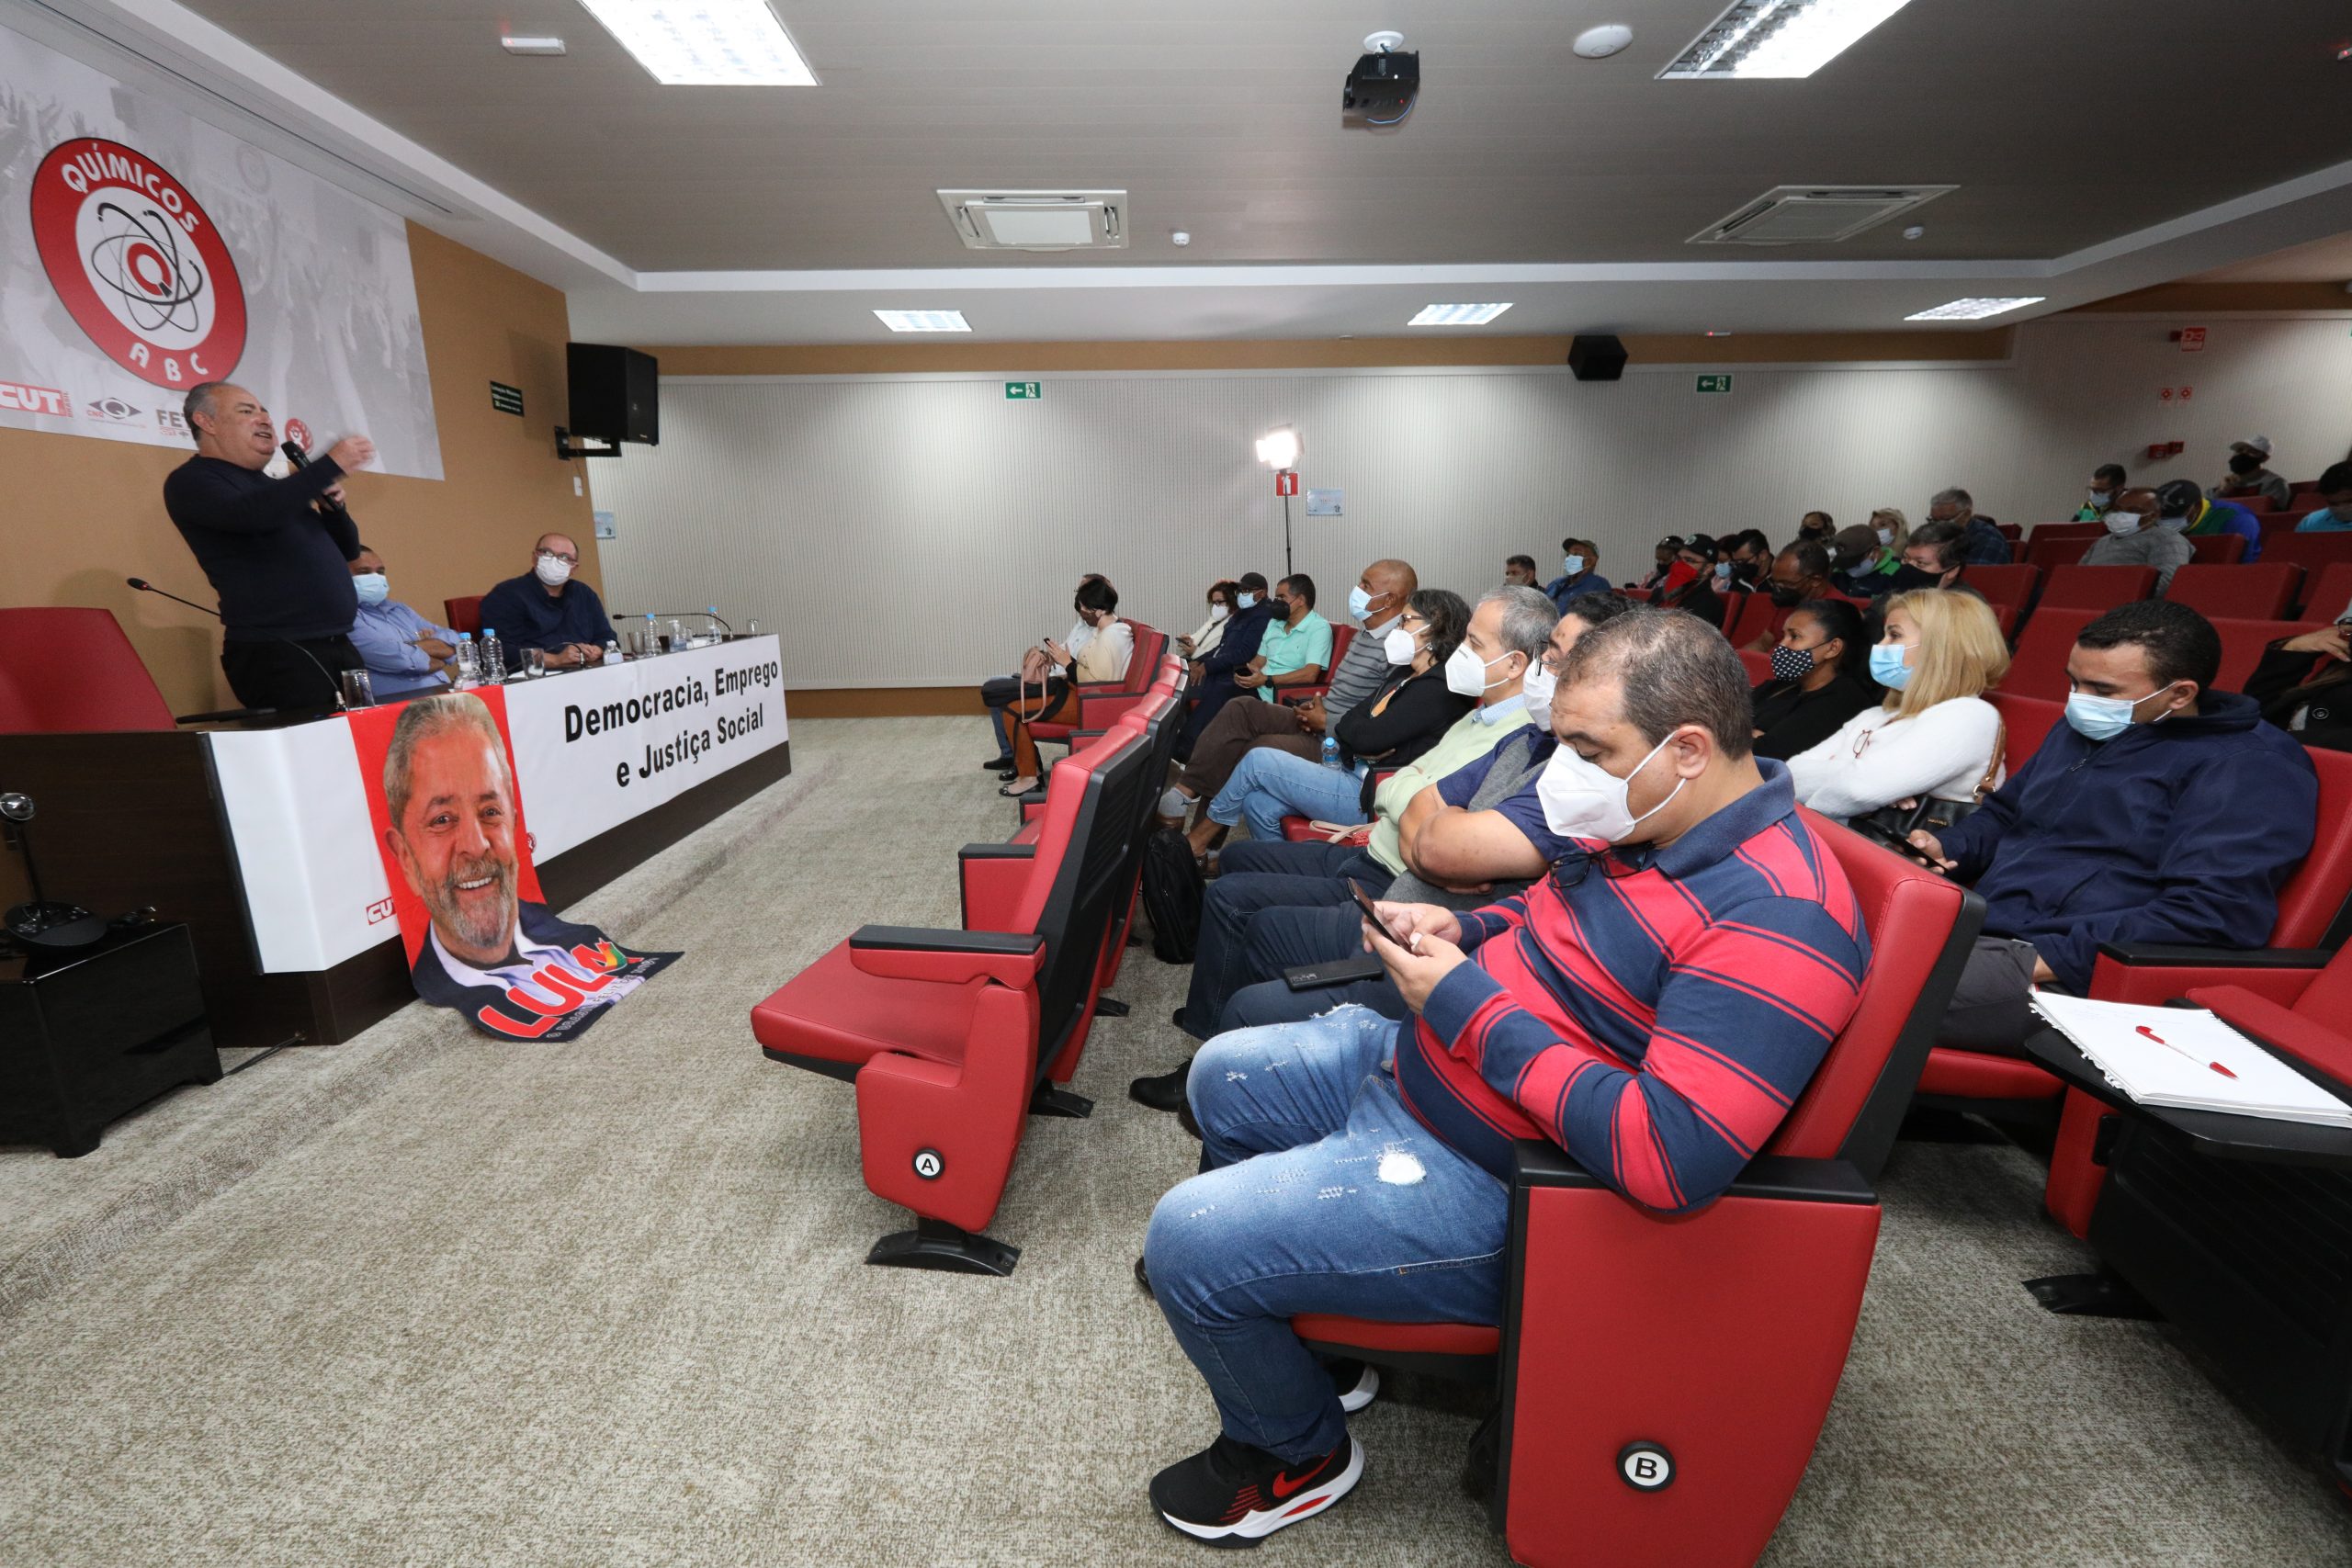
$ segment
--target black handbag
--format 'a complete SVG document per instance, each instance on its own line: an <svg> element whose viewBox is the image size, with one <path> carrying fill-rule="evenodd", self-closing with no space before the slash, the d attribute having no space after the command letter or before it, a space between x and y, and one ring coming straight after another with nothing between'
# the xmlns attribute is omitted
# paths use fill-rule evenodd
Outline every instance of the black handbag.
<svg viewBox="0 0 2352 1568"><path fill-rule="evenodd" d="M1953 800L1923 795L1908 806L1890 805L1855 819L1852 825L1871 830L1871 837L1886 836L1897 841L1905 840L1912 831L1924 829L1935 834L1979 810L1985 796L1992 792L2004 766L2006 752L2006 718L2000 721L1987 766L1970 800Z"/></svg>

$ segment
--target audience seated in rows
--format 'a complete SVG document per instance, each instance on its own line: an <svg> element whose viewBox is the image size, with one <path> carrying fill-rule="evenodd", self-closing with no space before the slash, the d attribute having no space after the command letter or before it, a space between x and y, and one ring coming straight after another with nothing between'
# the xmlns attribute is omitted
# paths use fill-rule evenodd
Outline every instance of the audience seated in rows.
<svg viewBox="0 0 2352 1568"><path fill-rule="evenodd" d="M1681 609L1719 628L1724 617L1724 604L1716 589L1714 541L1706 536L1694 536L1678 546L1673 558L1663 577L1647 595L1649 603L1656 607Z"/></svg>
<svg viewBox="0 0 2352 1568"><path fill-rule="evenodd" d="M1255 674L1261 642L1269 628L1279 621L1287 626L1289 606L1278 606L1263 575L1252 571L1237 578L1236 607L1216 650L1192 663L1187 697L1193 708L1176 751L1179 761L1188 758L1194 743L1230 699L1245 691L1240 679Z"/></svg>
<svg viewBox="0 0 2352 1568"><path fill-rule="evenodd" d="M2120 465L2107 463L2096 468L2086 489L2086 502L2073 515L2073 521L2092 522L2099 520L2113 506L2116 498L2128 487L2128 473Z"/></svg>
<svg viewBox="0 0 2352 1568"><path fill-rule="evenodd" d="M2168 480L2157 490L2161 525L2191 537L2234 533L2246 541L2240 560L2245 563L2256 562L2262 554L2261 525L2253 513L2226 501L2207 498L2191 479Z"/></svg>
<svg viewBox="0 0 2352 1568"><path fill-rule="evenodd" d="M1203 660L1215 651L1220 644L1227 623L1234 612L1236 600L1240 591L1238 582L1226 579L1211 585L1206 593L1207 617L1196 632L1175 637L1175 649L1188 663Z"/></svg>
<svg viewBox="0 0 2352 1568"><path fill-rule="evenodd" d="M1382 687L1391 674L1383 642L1419 585L1414 568L1402 560L1382 559L1365 568L1350 596L1350 614L1361 628L1321 695L1295 705L1274 700L1280 687L1318 682L1329 660L1330 633L1328 624L1311 612L1314 585L1303 573L1284 580L1278 589L1288 606L1280 637L1271 646L1261 638L1259 652L1272 659L1272 684L1256 686L1262 702L1228 702L1201 731L1160 807L1166 825L1179 827L1193 806L1222 791L1242 757L1257 746L1272 747L1305 759L1319 760L1322 739L1340 719ZM1317 652L1314 642L1295 633L1311 621L1324 626L1319 655L1311 662L1292 662ZM1247 663L1237 673L1237 681L1251 672Z"/></svg>
<svg viewBox="0 0 2352 1568"><path fill-rule="evenodd" d="M1363 1008L1220 1036L1204 1048L1189 1106L1204 1141L1203 1171L1162 1198L1146 1237L1143 1277L1216 1404L1223 1431L1210 1446L1153 1479L1152 1504L1172 1526L1201 1539L1241 1545L1327 1508L1358 1483L1365 1459L1345 1424L1342 1383L1302 1343L1288 1320L1309 1312L1400 1321L1500 1323L1514 1137L1548 1139L1634 1203L1667 1214L1698 1210L1721 1193L1773 1132L1853 1011L1869 953L1857 900L1831 852L1798 818L1783 768L1751 756L1745 673L1720 634L1691 617L1643 609L1594 628L1571 650L1552 716L1560 739L1540 785L1549 827L1577 849L1521 897L1464 914L1436 905L1385 904L1364 933L1415 1018L1402 1024ZM1770 991L1737 977L1770 964Z"/></svg>
<svg viewBox="0 0 2352 1568"><path fill-rule="evenodd" d="M2001 718L1982 694L2006 673L2010 657L1990 606L1973 593L1927 590L1892 595L1883 603L1883 635L1870 653L1870 673L1886 692L1883 703L1857 712L1831 737L1789 761L1796 799L1833 820L1845 822L1899 806L1973 804L1999 780ZM1949 820L1948 807L1936 819Z"/></svg>
<svg viewBox="0 0 2352 1568"><path fill-rule="evenodd" d="M356 616L349 636L371 678L373 693L379 701L447 690L451 682L458 633L427 620L408 605L390 599L386 566L378 552L364 545L349 565L358 600Z"/></svg>
<svg viewBox="0 0 2352 1568"><path fill-rule="evenodd" d="M1133 628L1115 615L1119 594L1107 579L1096 575L1082 582L1073 597L1078 621L1069 642L1047 640L1042 651L1050 663L1046 679L1034 694L1023 694L1003 710L1012 739L1012 778L998 792L1006 795L1023 795L1036 788L1041 773L1036 743L1030 723L1075 716L1077 685L1083 683L1116 683L1125 677L1135 647Z"/></svg>
<svg viewBox="0 0 2352 1568"><path fill-rule="evenodd" d="M2296 526L2299 533L2330 532L2352 530L2352 460L2331 465L2320 477L2316 487L2322 505L2305 515Z"/></svg>
<svg viewBox="0 0 2352 1568"><path fill-rule="evenodd" d="M547 534L535 540L531 570L496 584L481 600L478 614L486 637L494 628L512 662L519 661L521 649L542 649L548 669L568 669L600 663L615 636L601 600L587 583L571 581L580 555L575 540L562 534Z"/></svg>
<svg viewBox="0 0 2352 1568"><path fill-rule="evenodd" d="M1538 720L1521 742L1506 743L1420 789L1398 817L1398 848L1406 867L1385 886L1368 881L1367 891L1396 901L1472 908L1516 895L1576 847L1548 829L1536 786L1555 747L1548 723L1555 677L1581 634L1634 608L1633 601L1612 594L1583 596L1556 622L1540 662L1525 686L1531 717ZM1408 1016L1402 998L1385 973L1305 990L1293 989L1281 976L1293 966L1346 960L1362 953L1361 922L1353 903L1245 907L1250 900L1227 899L1217 911L1231 926L1219 933L1223 969L1199 988L1207 1032L1303 1019L1344 1004L1363 1005L1393 1019Z"/></svg>
<svg viewBox="0 0 2352 1568"><path fill-rule="evenodd" d="M2213 690L2222 649L2213 626L2187 606L2154 599L2112 609L2083 628L2068 660L2066 720L1981 808L1944 829L1913 831L1909 841L1946 871L1972 881L1987 904L1987 920L1939 1032L1940 1045L2020 1056L2033 1021L2026 998L2034 984L2086 995L2098 944L2110 941L2248 948L2262 946L2276 919L2277 889L2312 846L2318 781L2302 747L2263 718L2253 697Z"/></svg>
<svg viewBox="0 0 2352 1568"><path fill-rule="evenodd" d="M2193 547L2177 529L2162 526L2161 501L2154 489L2137 488L2120 493L2114 507L2101 520L2108 531L2082 556L2081 564L2087 566L2150 566L2157 570L2156 590L2161 594L2176 570L2194 558Z"/></svg>
<svg viewBox="0 0 2352 1568"><path fill-rule="evenodd" d="M1956 486L1938 491L1931 499L1926 521L1932 523L1954 523L1962 529L1967 558L1971 564L1986 565L2008 564L2012 558L2011 547L1993 518L1974 513L1970 492Z"/></svg>
<svg viewBox="0 0 2352 1568"><path fill-rule="evenodd" d="M1464 641L1471 615L1470 605L1450 591L1430 589L1413 592L1401 615L1388 617L1381 637L1368 627L1355 640L1377 650L1386 665L1386 677L1367 700L1349 705L1329 729L1340 749L1337 769L1295 750L1260 743L1245 753L1190 832L1196 854L1213 849L1230 827L1246 819L1253 840L1278 840L1285 815L1333 825L1357 825L1371 820L1378 769L1400 767L1419 760L1465 716L1476 701L1481 675ZM1163 812L1181 817L1181 784L1163 800Z"/></svg>
<svg viewBox="0 0 2352 1568"><path fill-rule="evenodd" d="M1565 611L1571 601L1582 595L1612 592L1613 589L1599 570L1600 555L1596 542L1587 539L1566 538L1562 540L1564 574L1544 585L1544 591L1558 609Z"/></svg>
<svg viewBox="0 0 2352 1568"><path fill-rule="evenodd" d="M1299 842L1254 840L1230 845L1222 852L1222 874L1210 886L1202 907L1192 988L1175 1021L1197 1039L1214 1033L1224 999L1234 988L1227 967L1238 959L1237 940L1246 915L1273 906L1351 902L1351 878L1379 888L1404 869L1398 818L1420 790L1501 746L1532 746L1543 728L1531 715L1522 687L1548 644L1559 615L1546 596L1531 589L1498 588L1481 597L1461 646L1449 661L1449 685L1457 692L1475 684L1478 704L1417 761L1384 780L1374 794L1372 827L1332 839ZM1181 1100L1183 1067L1173 1073L1136 1080L1130 1092L1146 1103L1172 1111ZM1453 678L1452 670L1475 663L1476 682Z"/></svg>
<svg viewBox="0 0 2352 1568"><path fill-rule="evenodd" d="M2290 500L2290 482L2267 468L2273 448L2269 436L2260 435L2232 443L2227 476L2208 492L2213 500L2225 500L2251 496L2269 500L2274 509L2285 509Z"/></svg>
<svg viewBox="0 0 2352 1568"><path fill-rule="evenodd" d="M2244 687L2246 695L2260 704L2263 718L2297 737L2304 745L2333 750L2352 750L2352 605L2338 611L2344 618L2320 630L2274 641Z"/></svg>
<svg viewBox="0 0 2352 1568"><path fill-rule="evenodd" d="M1771 651L1771 674L1752 690L1753 750L1757 755L1784 761L1831 738L1851 717L1880 701L1883 691L1870 676L1871 640L1861 614L1850 604L1836 598L1805 601L1791 612Z"/></svg>

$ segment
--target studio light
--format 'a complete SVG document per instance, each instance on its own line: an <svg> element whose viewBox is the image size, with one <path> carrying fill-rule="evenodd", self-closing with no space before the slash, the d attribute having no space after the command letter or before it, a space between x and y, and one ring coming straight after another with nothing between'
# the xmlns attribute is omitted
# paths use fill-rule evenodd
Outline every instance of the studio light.
<svg viewBox="0 0 2352 1568"><path fill-rule="evenodd" d="M1304 450L1302 439L1295 427L1285 425L1273 429L1257 440L1255 449L1258 459L1269 468L1280 471L1295 469Z"/></svg>

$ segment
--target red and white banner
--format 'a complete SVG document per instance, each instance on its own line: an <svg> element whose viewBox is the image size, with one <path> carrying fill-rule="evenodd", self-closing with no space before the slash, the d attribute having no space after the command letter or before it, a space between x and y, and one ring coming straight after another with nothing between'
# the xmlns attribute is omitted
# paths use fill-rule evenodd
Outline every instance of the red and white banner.
<svg viewBox="0 0 2352 1568"><path fill-rule="evenodd" d="M0 425L184 448L193 444L181 412L187 391L206 380L232 380L255 392L280 422L333 438L356 431L373 438L383 471L439 479L442 470L404 220L13 30L0 30L0 298L14 302L0 346Z"/></svg>

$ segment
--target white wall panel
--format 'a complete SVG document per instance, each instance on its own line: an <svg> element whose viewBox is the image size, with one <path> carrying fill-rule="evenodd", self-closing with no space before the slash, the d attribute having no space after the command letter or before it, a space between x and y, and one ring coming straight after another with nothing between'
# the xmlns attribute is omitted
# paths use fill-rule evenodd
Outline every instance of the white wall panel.
<svg viewBox="0 0 2352 1568"><path fill-rule="evenodd" d="M1524 550L1554 572L1564 533L1598 537L1611 576L1642 569L1659 533L1758 526L1781 543L1811 506L1857 523L1876 504L1902 505L1916 521L1935 488L1964 483L1985 513L2018 523L2066 514L2094 463L2119 459L2152 479L2218 476L2229 438L2269 433L2290 479L2311 478L2352 441L2352 341L2344 320L2236 320L2213 325L2205 353L2179 353L2164 321L2085 318L2025 327L2014 364L1967 367L1736 367L1734 394L1697 395L1691 367L1632 369L1620 384L1580 384L1563 372L1127 373L1046 376L1041 401L1007 401L1001 382L1029 376L664 380L662 446L592 466L597 507L617 513L618 536L599 550L614 611L706 604L781 634L787 683L798 687L955 684L1009 668L1020 646L1069 625L1069 590L1083 570L1104 570L1121 589L1124 612L1167 628L1191 629L1213 576L1282 570L1282 508L1250 445L1268 426L1295 423L1306 439L1302 485L1344 489L1346 516L1311 519L1294 502L1295 554L1335 615L1363 562L1392 552L1412 560L1427 582L1471 593L1499 580L1502 557ZM2168 466L2135 461L2150 442L2178 437L2189 450ZM2189 401L2159 402L2163 385L2194 387Z"/></svg>

